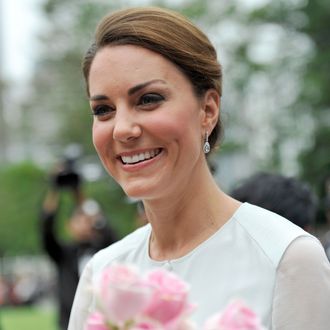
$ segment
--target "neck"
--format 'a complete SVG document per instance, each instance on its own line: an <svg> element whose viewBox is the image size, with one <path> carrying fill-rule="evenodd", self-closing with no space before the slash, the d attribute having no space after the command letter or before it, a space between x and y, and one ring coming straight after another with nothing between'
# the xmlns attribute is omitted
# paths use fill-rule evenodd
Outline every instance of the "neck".
<svg viewBox="0 0 330 330"><path fill-rule="evenodd" d="M159 260L167 260L182 257L198 246L212 235L227 222L238 207L239 203L232 199L220 190L208 170L202 180L189 180L188 186L182 187L181 191L174 194L165 199L145 201L146 214L152 227L152 232L149 252L152 259Z"/></svg>

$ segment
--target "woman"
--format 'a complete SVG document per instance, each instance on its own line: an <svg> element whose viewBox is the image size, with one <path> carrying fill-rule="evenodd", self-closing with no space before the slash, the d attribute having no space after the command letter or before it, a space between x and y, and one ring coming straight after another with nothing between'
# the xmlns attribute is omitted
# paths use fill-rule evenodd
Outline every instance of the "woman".
<svg viewBox="0 0 330 330"><path fill-rule="evenodd" d="M94 115L93 130L93 142L105 168L130 197L142 199L149 224L141 228L97 254L85 268L77 291L70 322L69 330L82 330L87 315L95 306L94 299L87 289L105 267L114 262L133 263L143 270L159 267L170 269L191 284L191 300L199 305L193 316L200 325L209 315L220 310L233 298L242 298L260 315L265 326L274 329L327 329L330 321L327 308L330 304L330 267L320 243L313 237L283 218L263 209L236 201L227 195L218 187L210 173L205 156L215 145L221 132L219 113L221 90L221 68L217 60L216 51L204 34L185 18L174 12L157 8L137 8L119 11L105 17L98 26L94 43L85 56L83 67L91 108Z"/></svg>

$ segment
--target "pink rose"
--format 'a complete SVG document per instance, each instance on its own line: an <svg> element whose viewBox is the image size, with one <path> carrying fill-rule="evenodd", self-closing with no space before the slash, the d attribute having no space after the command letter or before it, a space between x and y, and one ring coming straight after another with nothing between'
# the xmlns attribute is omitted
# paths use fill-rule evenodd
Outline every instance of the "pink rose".
<svg viewBox="0 0 330 330"><path fill-rule="evenodd" d="M187 314L191 306L187 301L188 295L188 288L187 284L174 274L162 269L156 269L147 274L146 280L153 289L153 293L150 302L144 311L144 315L161 323L168 329L175 328L176 324Z"/></svg>
<svg viewBox="0 0 330 330"><path fill-rule="evenodd" d="M225 310L221 313L215 315L207 320L204 326L204 330L264 330L258 317L252 310L241 302L239 300L228 305Z"/></svg>
<svg viewBox="0 0 330 330"><path fill-rule="evenodd" d="M150 288L143 280L136 269L132 266L115 264L103 271L100 280L96 289L99 310L102 312L108 322L117 326L121 326L134 319L144 310L147 305L150 298L151 292Z"/></svg>
<svg viewBox="0 0 330 330"><path fill-rule="evenodd" d="M105 321L101 313L95 312L96 313L92 313L88 318L86 323L85 330L108 330L110 329L106 326Z"/></svg>

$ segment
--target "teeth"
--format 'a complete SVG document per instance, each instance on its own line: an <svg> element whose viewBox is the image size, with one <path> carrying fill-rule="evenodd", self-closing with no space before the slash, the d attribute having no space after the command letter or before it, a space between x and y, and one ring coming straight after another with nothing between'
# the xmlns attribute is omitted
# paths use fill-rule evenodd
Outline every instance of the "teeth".
<svg viewBox="0 0 330 330"><path fill-rule="evenodd" d="M161 150L160 149L156 149L154 150L148 151L131 156L121 156L121 159L123 163L128 164L133 164L142 161L152 158L156 156L160 153Z"/></svg>
<svg viewBox="0 0 330 330"><path fill-rule="evenodd" d="M134 155L132 158L132 162L135 163L139 161L139 155Z"/></svg>

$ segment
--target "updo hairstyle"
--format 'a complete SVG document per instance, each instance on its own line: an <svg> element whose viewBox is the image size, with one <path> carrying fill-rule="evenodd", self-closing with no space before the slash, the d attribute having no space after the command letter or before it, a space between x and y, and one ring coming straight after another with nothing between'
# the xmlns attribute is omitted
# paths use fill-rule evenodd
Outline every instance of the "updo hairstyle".
<svg viewBox="0 0 330 330"><path fill-rule="evenodd" d="M221 97L222 91L222 73L221 66L218 61L216 51L206 35L186 18L180 14L170 10L162 8L150 7L142 7L138 8L132 8L116 11L104 17L99 24L96 31L94 41L86 53L83 62L83 72L86 83L87 91L89 95L89 74L92 62L97 52L102 48L111 45L136 45L150 50L163 56L176 65L190 81L197 97L202 97L207 90L211 89L215 89ZM209 136L209 142L212 149L222 134L220 117L217 124Z"/></svg>

